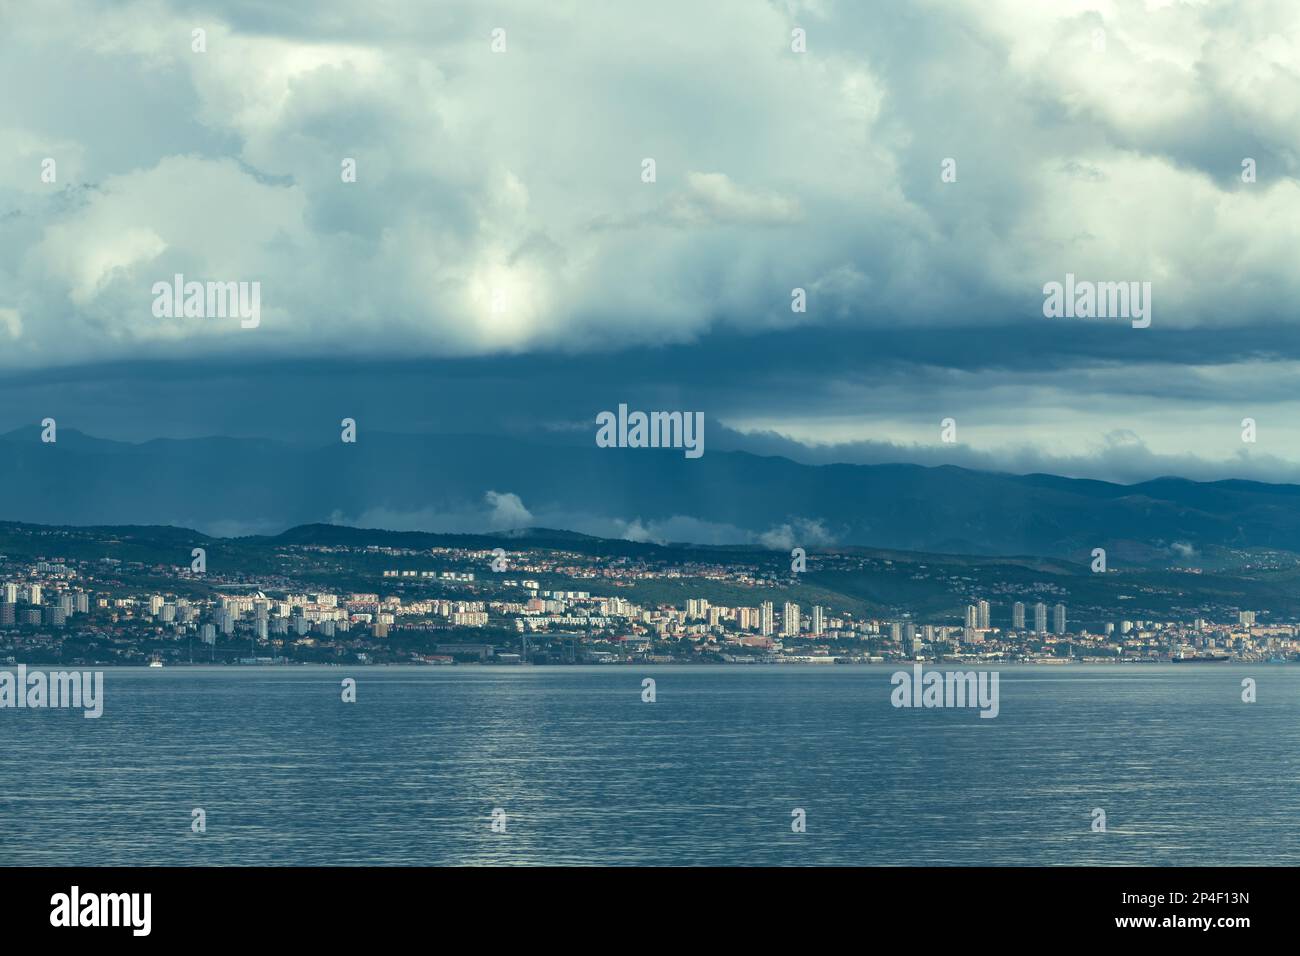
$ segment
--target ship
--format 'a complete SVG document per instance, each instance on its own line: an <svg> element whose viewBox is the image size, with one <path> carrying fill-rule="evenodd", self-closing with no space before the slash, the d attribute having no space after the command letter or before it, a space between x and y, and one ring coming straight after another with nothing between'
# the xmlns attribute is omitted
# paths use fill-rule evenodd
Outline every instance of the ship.
<svg viewBox="0 0 1300 956"><path fill-rule="evenodd" d="M1188 655L1181 654L1171 657L1170 663L1222 663L1231 660L1227 655Z"/></svg>

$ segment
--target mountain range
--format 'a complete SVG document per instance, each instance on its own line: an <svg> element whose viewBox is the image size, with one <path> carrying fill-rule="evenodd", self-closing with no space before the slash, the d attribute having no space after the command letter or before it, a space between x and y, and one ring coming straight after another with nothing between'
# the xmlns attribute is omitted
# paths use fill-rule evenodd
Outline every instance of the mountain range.
<svg viewBox="0 0 1300 956"><path fill-rule="evenodd" d="M273 534L301 524L328 523L411 531L481 533L541 526L610 538L810 548L832 544L977 555L1029 555L1086 560L1094 547L1106 548L1111 559L1148 564L1179 564L1214 549L1273 549L1300 552L1300 486L1236 480L1204 482L1168 477L1130 485L1040 474L1019 475L907 464L811 465L738 451L713 451L689 460L679 450L597 448L483 435L413 435L360 431L356 443L297 443L257 438L218 437L129 443L100 439L61 426L56 443L42 443L38 427L0 434L0 520L67 525L178 525L217 535Z"/></svg>

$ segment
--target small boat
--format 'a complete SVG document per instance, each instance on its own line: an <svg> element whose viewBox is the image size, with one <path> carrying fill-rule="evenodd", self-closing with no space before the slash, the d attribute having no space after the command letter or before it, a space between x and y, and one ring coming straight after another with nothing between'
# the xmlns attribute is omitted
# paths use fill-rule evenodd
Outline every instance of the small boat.
<svg viewBox="0 0 1300 956"><path fill-rule="evenodd" d="M152 668L161 668L165 665L159 660L152 660L147 667Z"/></svg>

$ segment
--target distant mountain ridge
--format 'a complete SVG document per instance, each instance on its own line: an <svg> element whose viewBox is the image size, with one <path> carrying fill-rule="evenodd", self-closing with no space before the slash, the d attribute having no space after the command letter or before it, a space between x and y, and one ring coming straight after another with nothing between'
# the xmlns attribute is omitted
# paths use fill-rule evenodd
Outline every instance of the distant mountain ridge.
<svg viewBox="0 0 1300 956"><path fill-rule="evenodd" d="M1207 548L1270 548L1300 552L1300 486L1236 480L1201 482L1169 477L1129 485L1040 474L1016 475L907 464L817 466L737 451L711 452L689 461L677 450L568 447L477 435L400 435L361 430L356 444L299 445L265 439L209 438L129 443L98 439L61 426L56 444L41 443L39 427L0 434L0 519L55 525L177 525L215 534L273 534L302 525L345 524L406 530L486 532L538 525L601 537L718 543L766 543L775 548L833 543L910 551L981 555L1034 555L1084 560L1095 546L1132 562L1170 562ZM485 503L489 492L512 496L504 509Z"/></svg>

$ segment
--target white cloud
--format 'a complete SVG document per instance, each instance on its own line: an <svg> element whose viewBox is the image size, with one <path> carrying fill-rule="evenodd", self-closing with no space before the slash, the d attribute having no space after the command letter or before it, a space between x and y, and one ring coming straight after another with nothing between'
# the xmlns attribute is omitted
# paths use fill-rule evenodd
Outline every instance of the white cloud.
<svg viewBox="0 0 1300 956"><path fill-rule="evenodd" d="M724 173L707 173L691 172L686 175L687 187L683 192L674 196L670 203L668 213L670 219L685 225L725 224L740 225L773 225L794 223L801 218L802 213L796 200L771 193L741 188Z"/></svg>
<svg viewBox="0 0 1300 956"><path fill-rule="evenodd" d="M485 495L485 501L492 509L489 518L489 526L494 530L513 530L527 527L533 524L533 516L524 505L520 497L513 493L499 493L495 491L488 491Z"/></svg>
<svg viewBox="0 0 1300 956"><path fill-rule="evenodd" d="M1066 271L1154 282L1158 326L1246 322L1300 293L1291 260L1300 228L1299 7L1283 3L986 0L929 4L903 21L887 5L664 2L653 9L507 3L491 19L476 3L360 5L324 0L310 14L219 3L205 13L161 0L55 2L7 10L0 50L0 84L40 89L39 103L15 96L0 107L0 124L15 145L0 162L0 210L13 208L0 235L0 289L24 317L24 334L0 365L89 361L145 354L202 355L218 345L244 353L458 355L545 350L574 351L691 340L720 325L756 330L811 322L874 326L978 323L993 315L1033 320L1042 283ZM235 335L203 323L150 321L139 290L166 273L262 282L267 319L255 334ZM34 163L47 154L60 159L60 185L38 190ZM492 55L487 34L498 19L509 24L509 53ZM1244 154L1259 160L1260 182L1240 184L1237 165ZM809 30L809 53L789 52L789 29L797 23ZM790 313L789 289L811 290L809 313ZM939 184L939 161L957 159L958 182ZM658 182L640 182L640 161L656 158ZM342 158L357 159L357 183L340 181ZM191 51L190 30L207 29L208 52ZM65 50L75 50L77 71L58 67ZM1093 51L1093 29L1105 30L1105 52Z"/></svg>
<svg viewBox="0 0 1300 956"><path fill-rule="evenodd" d="M0 328L12 339L19 339L23 333L23 325L21 316L17 310L12 308L0 308Z"/></svg>
<svg viewBox="0 0 1300 956"><path fill-rule="evenodd" d="M834 543L834 535L827 531L820 519L797 518L792 521L773 527L759 536L759 541L764 547L787 552L795 547L816 547Z"/></svg>

